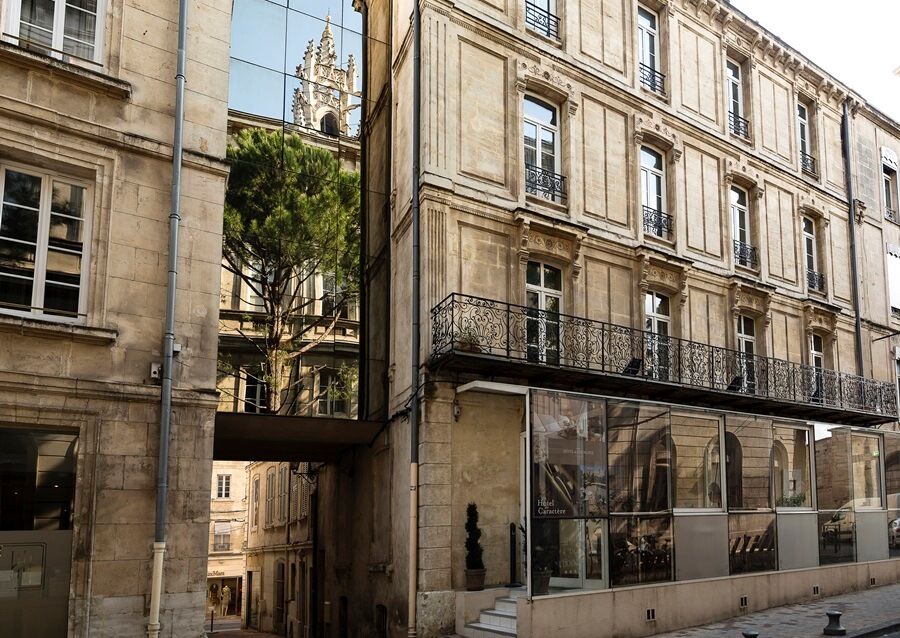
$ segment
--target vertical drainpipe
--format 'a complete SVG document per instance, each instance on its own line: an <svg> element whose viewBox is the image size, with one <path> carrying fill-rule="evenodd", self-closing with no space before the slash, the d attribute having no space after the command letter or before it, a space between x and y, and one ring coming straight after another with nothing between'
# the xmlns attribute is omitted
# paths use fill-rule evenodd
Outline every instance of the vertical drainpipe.
<svg viewBox="0 0 900 638"><path fill-rule="evenodd" d="M177 267L181 205L180 201L183 146L184 96L186 58L187 0L179 0L177 66L175 80L175 102L171 200L169 220L168 265L165 327L161 395L155 531L152 558L152 573L149 620L147 627L148 638L158 638L160 631L160 610L166 537L170 422L171 418L174 352L175 344L175 322Z"/></svg>
<svg viewBox="0 0 900 638"><path fill-rule="evenodd" d="M416 604L417 597L418 547L418 501L419 391L420 320L420 208L419 204L420 174L421 40L421 17L420 0L414 0L413 23L413 61L412 140L411 223L412 243L412 271L410 401L410 483L409 570L408 627L407 632L408 638L415 638L417 634Z"/></svg>
<svg viewBox="0 0 900 638"><path fill-rule="evenodd" d="M848 95L843 102L842 129L842 148L844 163L846 188L849 216L850 267L853 299L855 316L855 343L857 374L864 377L864 365L859 284L857 256L856 225L857 209L853 186L851 146L851 131L849 105L850 98Z"/></svg>

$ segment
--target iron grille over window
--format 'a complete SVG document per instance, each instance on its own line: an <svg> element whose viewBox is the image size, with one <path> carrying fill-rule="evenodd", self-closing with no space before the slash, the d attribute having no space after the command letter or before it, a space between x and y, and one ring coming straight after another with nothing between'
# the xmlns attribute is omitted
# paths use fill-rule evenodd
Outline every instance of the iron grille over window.
<svg viewBox="0 0 900 638"><path fill-rule="evenodd" d="M639 72L641 84L652 91L662 94L665 94L665 75L653 68L640 62L639 67Z"/></svg>
<svg viewBox="0 0 900 638"><path fill-rule="evenodd" d="M565 177L561 175L533 165L526 164L526 192L535 195L539 195L551 201L562 202L565 198Z"/></svg>
<svg viewBox="0 0 900 638"><path fill-rule="evenodd" d="M506 362L524 366L540 366L544 376L552 369L565 369L569 382L575 373L596 374L666 384L745 396L758 400L775 401L782 412L786 406L825 407L891 418L897 415L897 396L893 384L824 368L738 351L625 326L553 312L555 349L553 358L535 358L529 346L529 326L534 319L535 309L504 302L453 293L432 309L432 348L436 360L447 355L466 356L467 370L476 357L482 357L493 373Z"/></svg>
<svg viewBox="0 0 900 638"><path fill-rule="evenodd" d="M733 240L735 261L739 265L750 268L758 268L758 249L754 246L737 240Z"/></svg>
<svg viewBox="0 0 900 638"><path fill-rule="evenodd" d="M884 217L890 221L894 222L898 222L897 211L887 208L886 207Z"/></svg>
<svg viewBox="0 0 900 638"><path fill-rule="evenodd" d="M736 114L733 112L729 112L729 129L733 134L746 139L749 139L750 135L750 125L749 120Z"/></svg>
<svg viewBox="0 0 900 638"><path fill-rule="evenodd" d="M525 15L526 24L535 31L553 39L559 39L559 18L545 9L531 2L526 2L525 5L526 10Z"/></svg>
<svg viewBox="0 0 900 638"><path fill-rule="evenodd" d="M801 166L803 173L813 176L817 176L819 174L817 172L816 159L812 156L806 153L801 152Z"/></svg>
<svg viewBox="0 0 900 638"><path fill-rule="evenodd" d="M669 238L674 228L674 221L672 216L659 210L647 206L643 206L643 221L645 233L649 233L658 237Z"/></svg>
<svg viewBox="0 0 900 638"><path fill-rule="evenodd" d="M825 290L825 278L824 274L813 270L807 270L807 283L809 289L822 292Z"/></svg>

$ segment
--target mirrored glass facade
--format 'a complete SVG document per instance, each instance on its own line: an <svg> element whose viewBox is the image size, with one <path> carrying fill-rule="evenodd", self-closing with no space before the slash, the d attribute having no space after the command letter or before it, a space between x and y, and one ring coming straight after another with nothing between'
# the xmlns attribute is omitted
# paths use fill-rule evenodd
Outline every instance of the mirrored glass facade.
<svg viewBox="0 0 900 638"><path fill-rule="evenodd" d="M530 395L530 583L533 595L759 572L869 560L881 556L900 557L900 433L645 402L533 389ZM681 560L709 562L706 566L681 567L675 529L683 546ZM701 533L708 556L690 535ZM779 530L791 536L779 543Z"/></svg>

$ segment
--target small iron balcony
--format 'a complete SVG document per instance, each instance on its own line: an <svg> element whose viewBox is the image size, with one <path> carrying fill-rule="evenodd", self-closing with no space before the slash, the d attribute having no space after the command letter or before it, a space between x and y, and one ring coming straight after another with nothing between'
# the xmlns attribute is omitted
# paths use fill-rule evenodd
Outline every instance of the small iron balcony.
<svg viewBox="0 0 900 638"><path fill-rule="evenodd" d="M807 281L808 289L819 292L825 292L825 274L809 269L807 271Z"/></svg>
<svg viewBox="0 0 900 638"><path fill-rule="evenodd" d="M537 195L554 202L560 203L565 200L565 178L564 176L530 164L526 164L525 176L526 182L526 192L533 195Z"/></svg>
<svg viewBox="0 0 900 638"><path fill-rule="evenodd" d="M432 309L432 366L502 377L530 378L547 387L557 386L656 398L710 406L726 403L730 409L846 423L886 422L897 419L897 400L894 384L779 359L764 357L615 324L525 307L500 301L453 293Z"/></svg>
<svg viewBox="0 0 900 638"><path fill-rule="evenodd" d="M802 151L800 155L801 161L801 166L802 172L813 177L818 177L816 158Z"/></svg>
<svg viewBox="0 0 900 638"><path fill-rule="evenodd" d="M661 73L657 70L645 64L639 63L639 71L640 81L643 86L661 95L665 93L665 75Z"/></svg>
<svg viewBox="0 0 900 638"><path fill-rule="evenodd" d="M749 120L736 114L730 110L728 116L729 128L732 134L748 140L750 139L750 125Z"/></svg>
<svg viewBox="0 0 900 638"><path fill-rule="evenodd" d="M898 216L897 211L890 208L886 208L884 214L885 219L897 223L898 221Z"/></svg>
<svg viewBox="0 0 900 638"><path fill-rule="evenodd" d="M741 266L754 269L758 268L758 249L754 246L738 240L733 240L735 263Z"/></svg>
<svg viewBox="0 0 900 638"><path fill-rule="evenodd" d="M670 239L674 227L674 220L672 216L664 212L647 206L643 206L643 224L645 233L653 235L661 238Z"/></svg>
<svg viewBox="0 0 900 638"><path fill-rule="evenodd" d="M525 2L525 17L526 25L535 31L549 38L559 40L559 17L538 6L530 2Z"/></svg>

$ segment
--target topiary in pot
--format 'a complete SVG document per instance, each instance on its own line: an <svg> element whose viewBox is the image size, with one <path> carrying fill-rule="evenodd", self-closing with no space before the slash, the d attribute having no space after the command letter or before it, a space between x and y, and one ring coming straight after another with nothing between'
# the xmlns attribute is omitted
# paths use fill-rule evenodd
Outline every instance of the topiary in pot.
<svg viewBox="0 0 900 638"><path fill-rule="evenodd" d="M478 525L478 511L475 503L469 503L467 507L465 528L467 533L465 544L466 550L466 587L468 591L479 591L484 588L485 570L483 559L483 549L480 543L482 532Z"/></svg>

